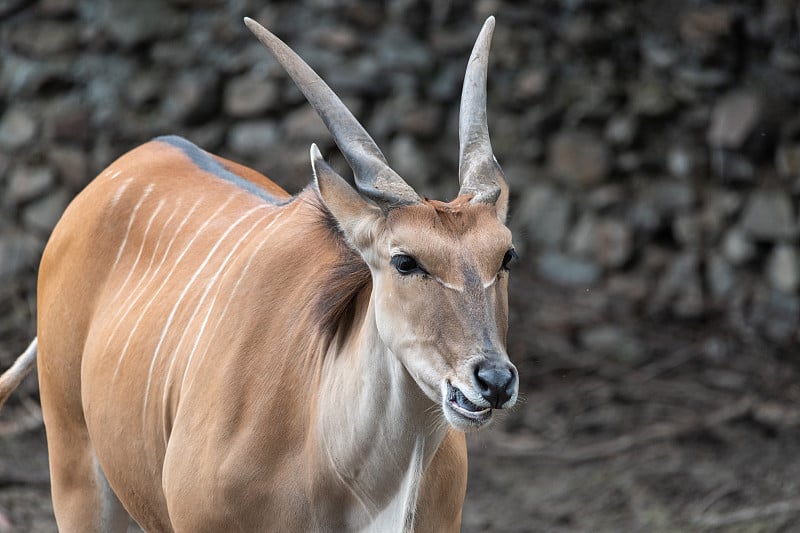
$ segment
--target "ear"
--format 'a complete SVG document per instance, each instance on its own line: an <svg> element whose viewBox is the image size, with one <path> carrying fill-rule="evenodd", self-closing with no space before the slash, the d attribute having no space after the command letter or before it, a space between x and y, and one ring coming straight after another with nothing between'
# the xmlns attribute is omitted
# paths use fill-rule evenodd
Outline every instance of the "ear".
<svg viewBox="0 0 800 533"><path fill-rule="evenodd" d="M346 238L357 250L361 251L370 244L378 223L383 219L383 213L379 207L365 199L325 162L316 144L312 144L310 150L311 162L316 186L323 203L332 215Z"/></svg>
<svg viewBox="0 0 800 533"><path fill-rule="evenodd" d="M500 192L495 202L496 213L499 221L505 225L507 221L507 217L509 201L509 189L507 181L503 172L500 168L500 166L493 154L493 158L499 174L497 181L500 188Z"/></svg>

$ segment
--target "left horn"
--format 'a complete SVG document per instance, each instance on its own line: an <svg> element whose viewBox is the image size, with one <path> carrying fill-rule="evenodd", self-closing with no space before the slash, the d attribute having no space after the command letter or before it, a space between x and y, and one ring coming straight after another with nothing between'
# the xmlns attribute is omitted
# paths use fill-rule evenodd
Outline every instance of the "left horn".
<svg viewBox="0 0 800 533"><path fill-rule="evenodd" d="M494 157L489 136L486 109L486 96L488 57L496 19L491 15L485 22L473 48L466 71L461 100L459 119L459 135L460 149L459 170L460 194L473 194L473 202L488 203L497 203L501 196L507 196L507 187L503 173ZM506 217L503 211L502 218Z"/></svg>
<svg viewBox="0 0 800 533"><path fill-rule="evenodd" d="M400 205L417 203L422 200L413 189L395 172L389 167L385 157L374 141L345 105L322 79L293 51L272 33L250 18L245 18L244 22L250 31L266 46L289 75L324 122L354 173L357 188L363 194L385 208Z"/></svg>

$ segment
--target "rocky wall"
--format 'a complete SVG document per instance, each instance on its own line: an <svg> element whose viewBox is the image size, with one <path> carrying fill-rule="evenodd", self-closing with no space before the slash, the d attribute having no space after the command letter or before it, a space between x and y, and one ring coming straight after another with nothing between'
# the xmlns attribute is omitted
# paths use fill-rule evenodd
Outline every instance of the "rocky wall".
<svg viewBox="0 0 800 533"><path fill-rule="evenodd" d="M488 110L493 147L512 187L511 225L529 273L550 284L600 294L624 315L696 321L721 316L742 331L785 345L798 341L800 266L798 204L800 197L800 11L793 0L735 1L672 1L550 0L518 2L496 0L429 2L406 0L367 2L320 0L273 2L246 0L5 0L0 3L0 311L0 335L31 327L35 269L46 238L68 202L89 180L123 152L159 134L178 133L211 151L257 168L293 192L309 181L308 145L315 141L343 172L345 168L325 128L265 49L245 30L241 17L250 15L282 37L330 83L382 146L392 166L425 196L448 199L457 192L457 115L462 76L473 40L487 14L498 16L490 65Z"/></svg>

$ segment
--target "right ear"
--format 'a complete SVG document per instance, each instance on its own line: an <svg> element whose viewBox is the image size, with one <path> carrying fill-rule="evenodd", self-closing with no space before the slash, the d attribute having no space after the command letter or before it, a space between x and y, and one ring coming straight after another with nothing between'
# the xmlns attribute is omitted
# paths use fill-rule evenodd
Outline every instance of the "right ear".
<svg viewBox="0 0 800 533"><path fill-rule="evenodd" d="M310 157L316 185L321 199L325 206L332 215L349 243L359 250L363 250L372 240L377 224L383 217L383 213L378 206L364 198L325 162L316 144L312 144L310 150Z"/></svg>

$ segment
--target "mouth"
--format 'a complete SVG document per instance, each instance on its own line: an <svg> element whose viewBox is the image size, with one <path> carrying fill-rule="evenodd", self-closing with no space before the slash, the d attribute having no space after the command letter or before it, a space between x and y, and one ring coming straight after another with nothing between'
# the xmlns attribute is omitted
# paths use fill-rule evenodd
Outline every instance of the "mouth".
<svg viewBox="0 0 800 533"><path fill-rule="evenodd" d="M456 387L454 387L448 380L447 385L447 404L453 412L473 423L482 424L489 420L492 415L492 407L482 408L472 402Z"/></svg>

